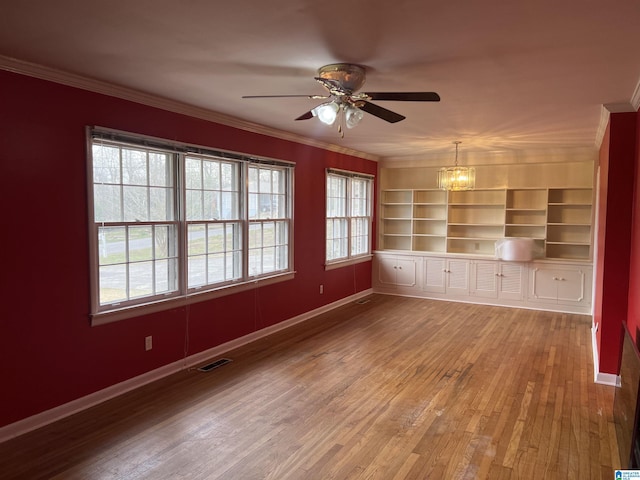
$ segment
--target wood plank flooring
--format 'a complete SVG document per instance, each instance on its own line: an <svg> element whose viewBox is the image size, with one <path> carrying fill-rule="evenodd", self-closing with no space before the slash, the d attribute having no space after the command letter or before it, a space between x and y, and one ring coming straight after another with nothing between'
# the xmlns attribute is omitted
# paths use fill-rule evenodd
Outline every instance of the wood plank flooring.
<svg viewBox="0 0 640 480"><path fill-rule="evenodd" d="M187 370L0 445L0 479L113 479L364 479L613 479L613 469L620 468L612 413L613 388L593 383L590 318L585 316L377 295L371 295L367 304L350 304L228 354L234 361L209 373Z"/></svg>

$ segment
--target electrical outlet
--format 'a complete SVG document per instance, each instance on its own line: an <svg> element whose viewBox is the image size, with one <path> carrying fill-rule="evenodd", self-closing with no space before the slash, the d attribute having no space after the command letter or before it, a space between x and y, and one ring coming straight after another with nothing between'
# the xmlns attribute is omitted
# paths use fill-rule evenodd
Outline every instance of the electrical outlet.
<svg viewBox="0 0 640 480"><path fill-rule="evenodd" d="M323 294L324 290L324 288L322 284L321 284L319 288L319 293L322 294Z"/></svg>
<svg viewBox="0 0 640 480"><path fill-rule="evenodd" d="M148 351L152 349L153 347L152 340L152 336L149 336L145 337L145 350Z"/></svg>

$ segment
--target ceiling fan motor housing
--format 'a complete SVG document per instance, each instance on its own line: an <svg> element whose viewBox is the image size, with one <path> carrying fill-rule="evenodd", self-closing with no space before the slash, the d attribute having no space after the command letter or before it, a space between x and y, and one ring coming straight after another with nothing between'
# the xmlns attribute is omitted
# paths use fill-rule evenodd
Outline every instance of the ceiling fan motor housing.
<svg viewBox="0 0 640 480"><path fill-rule="evenodd" d="M365 68L360 65L340 63L338 64L332 64L321 67L318 71L319 78L330 80L338 82L345 91L349 93L352 93L358 90L364 85L366 77Z"/></svg>

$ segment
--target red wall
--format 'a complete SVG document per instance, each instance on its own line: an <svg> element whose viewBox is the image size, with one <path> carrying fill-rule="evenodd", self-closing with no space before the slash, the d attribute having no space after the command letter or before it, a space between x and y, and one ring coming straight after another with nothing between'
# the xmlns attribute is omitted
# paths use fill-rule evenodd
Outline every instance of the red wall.
<svg viewBox="0 0 640 480"><path fill-rule="evenodd" d="M598 249L594 258L597 264L596 293L594 300L594 323L598 325L597 340L599 355L599 373L619 374L624 322L627 318L627 302L629 282L629 261L631 250L632 202L634 187L634 172L636 161L636 143L637 113L612 113L602 144L599 159L600 174L599 195L599 223L596 230Z"/></svg>
<svg viewBox="0 0 640 480"><path fill-rule="evenodd" d="M630 270L627 323L628 328L637 345L639 340L637 337L640 326L640 147L639 143L640 137L640 112L638 112L636 126L635 171L632 176L635 178L635 185L633 201L633 214L630 265Z"/></svg>
<svg viewBox="0 0 640 480"><path fill-rule="evenodd" d="M324 212L325 168L331 167L376 174L378 165L374 162L245 131L103 95L15 74L0 70L0 151L2 166L0 197L2 207L2 307L0 338L0 363L2 383L0 426L4 426L178 360L185 356L185 336L188 332L188 356L338 300L371 287L371 262L329 271L324 270ZM205 302L92 328L89 322L89 272L87 234L85 131L86 125L97 125L161 138L282 159L295 162L294 243L296 276L293 280ZM144 352L144 336L153 335L153 350ZM319 285L324 284L324 295L319 295Z"/></svg>

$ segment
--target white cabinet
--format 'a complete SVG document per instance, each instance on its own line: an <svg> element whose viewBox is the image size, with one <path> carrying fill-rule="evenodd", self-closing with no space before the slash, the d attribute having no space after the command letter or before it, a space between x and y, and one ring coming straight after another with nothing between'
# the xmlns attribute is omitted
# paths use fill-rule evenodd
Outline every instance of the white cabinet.
<svg viewBox="0 0 640 480"><path fill-rule="evenodd" d="M513 300L522 300L524 297L524 292L526 265L518 263L509 263L497 261L474 261L472 265L471 288L471 294L477 297L506 299Z"/></svg>
<svg viewBox="0 0 640 480"><path fill-rule="evenodd" d="M417 253L398 254L380 251L375 253L373 265L373 291L379 293L464 302L585 314L591 314L592 277L594 268L586 262L557 262L550 260L537 260L530 262L512 262L495 259L485 259L480 256L436 255Z"/></svg>
<svg viewBox="0 0 640 480"><path fill-rule="evenodd" d="M555 305L586 306L591 304L592 267L584 265L547 265L541 264L532 266L530 270L530 288L529 297L530 301Z"/></svg>
<svg viewBox="0 0 640 480"><path fill-rule="evenodd" d="M417 263L421 259L413 257L390 256L379 256L377 261L378 269L377 281L379 285L387 287L415 287L417 284Z"/></svg>
<svg viewBox="0 0 640 480"><path fill-rule="evenodd" d="M425 269L425 279L423 288L426 292L439 293L445 293L455 295L468 295L469 291L469 273L470 261L466 259L458 259L431 257L425 257L424 261Z"/></svg>

